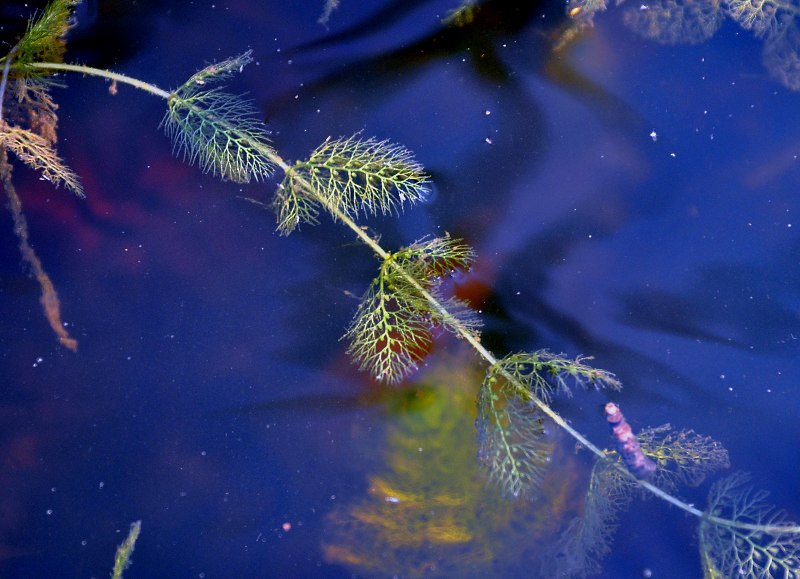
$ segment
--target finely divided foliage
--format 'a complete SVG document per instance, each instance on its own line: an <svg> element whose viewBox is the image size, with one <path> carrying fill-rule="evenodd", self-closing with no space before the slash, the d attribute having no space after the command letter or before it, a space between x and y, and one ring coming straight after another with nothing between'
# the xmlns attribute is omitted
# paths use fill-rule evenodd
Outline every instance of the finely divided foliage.
<svg viewBox="0 0 800 579"><path fill-rule="evenodd" d="M6 60L13 55L14 63L14 72L12 76L29 78L52 74L41 69L33 69L29 65L35 62L61 62L65 49L65 42L63 38L70 26L70 18L73 7L78 4L78 0L55 0L49 4L37 18L30 21L26 33L7 55Z"/></svg>
<svg viewBox="0 0 800 579"><path fill-rule="evenodd" d="M722 480L712 487L705 514L661 490L701 483L711 471L728 465L727 452L715 441L690 431L670 432L667 426L648 430L638 436L642 451L659 465L650 482L635 479L621 464L618 453L597 448L548 406L555 394L571 392L571 385L619 390L620 384L613 374L585 365L586 358L571 359L545 351L515 353L498 360L480 344L478 317L462 301L446 297L441 279L455 269L468 269L475 256L470 246L449 236L421 240L392 254L385 251L352 220L358 216L398 212L406 204L426 199L428 178L407 150L384 141L354 137L325 140L307 160L289 167L270 146L260 117L251 103L209 85L234 75L253 59L249 52L202 69L171 94L131 78L95 69L59 64L73 1L56 0L4 58L0 96L16 88L16 106L2 98L0 143L49 179L81 193L77 179L54 154L56 110L43 85L32 84L30 79L62 69L122 80L168 99L168 111L162 123L182 156L220 178L242 183L268 178L276 164L287 173L273 200L280 233L289 234L300 222L317 223L320 208L348 226L383 259L379 274L369 287L344 338L349 341L348 351L359 365L381 381L398 382L420 365L433 342L435 329L443 328L469 341L490 365L478 396L478 456L489 481L510 498L535 495L552 453L544 434L553 422L597 455L586 494L583 515L572 522L548 562L555 567L546 576L583 575L597 569L599 557L608 552L617 514L631 499L633 489L643 488L700 517L701 558L706 577L741 576L767 578L800 578L800 529L763 501L766 493L749 490L742 474ZM15 214L15 223L29 262L39 262L27 244L27 233L18 198L10 189L10 165L0 157L4 186ZM40 282L52 292L44 296L54 327L61 327L53 284L43 273ZM762 11L769 2L752 2L749 6ZM747 12L729 0L735 16ZM74 342L63 332L62 343ZM757 20L745 22L758 30Z"/></svg>
<svg viewBox="0 0 800 579"><path fill-rule="evenodd" d="M173 143L174 151L191 164L197 163L203 172L209 172L221 179L243 184L268 178L272 174L275 152L269 143L266 130L258 112L252 104L240 97L209 86L213 83L227 78L253 60L249 51L242 55L208 66L194 75L170 95L167 113L161 123Z"/></svg>
<svg viewBox="0 0 800 579"><path fill-rule="evenodd" d="M359 365L360 369L368 371L377 379L396 384L410 372L418 368L420 361L424 358L432 343L432 333L427 321L415 307L417 300L409 299L393 290L383 277L379 276L372 283L363 297L355 318L344 337L350 342L348 352Z"/></svg>
<svg viewBox="0 0 800 579"><path fill-rule="evenodd" d="M22 161L35 170L41 171L42 177L57 186L62 185L80 197L85 197L78 177L70 168L63 163L47 140L35 133L16 126L10 126L0 120L0 145L4 146L15 154Z"/></svg>
<svg viewBox="0 0 800 579"><path fill-rule="evenodd" d="M736 473L715 483L709 493L707 514L727 518L742 523L749 523L762 527L745 529L730 525L719 525L705 518L700 525L700 552L706 577L743 577L764 579L800 577L800 535L782 529L791 529L793 524L788 522L784 513L765 502L768 493L764 491L755 491L748 485L749 475Z"/></svg>
<svg viewBox="0 0 800 579"><path fill-rule="evenodd" d="M48 93L48 82L38 77L48 73L30 66L33 62L42 60L60 63L65 49L64 35L69 28L69 20L74 1L60 0L50 4L36 19L29 22L26 32L2 60L2 79L0 83L0 144L13 153L21 160L57 186L62 185L82 198L83 192L78 177L58 156L55 150L57 117L55 111L57 107Z"/></svg>
<svg viewBox="0 0 800 579"><path fill-rule="evenodd" d="M363 370L369 370L375 378L391 383L398 382L417 367L430 348L433 340L432 329L439 326L454 332L460 327L476 331L478 323L472 311L460 302L451 298L452 309L436 308L419 289L437 293L440 276L457 268L467 269L472 261L472 252L462 241L448 236L440 238L423 240L387 256L382 265L378 276L372 283L364 296L353 321L344 337L350 343L348 351Z"/></svg>
<svg viewBox="0 0 800 579"><path fill-rule="evenodd" d="M643 430L637 437L645 455L655 461L658 467L652 482L661 488L677 491L679 483L694 487L703 483L709 474L730 466L728 452L723 446L710 437L701 435L691 430L681 430L673 433L671 425L667 424L662 426Z"/></svg>
<svg viewBox="0 0 800 579"><path fill-rule="evenodd" d="M549 447L544 441L544 417L537 406L530 402L534 399L549 402L553 390L569 393L569 380L581 385L617 389L621 386L612 374L591 368L583 363L586 358L571 360L544 350L511 354L498 361L488 369L479 393L476 425L478 432L478 460L483 466L490 484L494 484L507 496L534 496L548 463Z"/></svg>
<svg viewBox="0 0 800 579"><path fill-rule="evenodd" d="M299 161L287 172L273 205L278 215L279 230L284 234L291 233L300 222L316 223L317 207L320 203L353 219L361 213L372 215L399 212L404 204L424 200L429 193L427 176L408 150L387 141L360 138L355 135L347 138L328 139L313 152L307 161Z"/></svg>
<svg viewBox="0 0 800 579"><path fill-rule="evenodd" d="M479 393L477 424L477 459L487 479L488 484L497 488L507 497L515 499L521 496L532 497L536 495L549 461L552 446L545 441L544 417L538 407L501 389L496 389L497 381L484 384Z"/></svg>
<svg viewBox="0 0 800 579"><path fill-rule="evenodd" d="M514 379L507 384L517 390L516 395L524 397L537 397L548 405L554 392L571 395L570 382L585 388L590 387L608 389L617 391L621 389L621 384L612 373L594 368L583 362L591 357L579 357L574 360L567 359L562 355L555 355L546 350L541 350L534 352L523 352L507 355L487 370L487 381L502 376L509 376ZM519 392L520 385L525 387Z"/></svg>
<svg viewBox="0 0 800 579"><path fill-rule="evenodd" d="M349 342L348 351L358 365L377 379L394 384L419 367L432 345L437 326L478 341L479 320L467 306L455 298L446 298L441 288L441 277L456 269L467 269L475 258L472 249L461 241L448 236L425 239L392 253L385 253L378 276L372 281L344 338ZM512 354L491 364L478 397L478 459L489 483L511 498L535 496L552 454L545 436L547 419L538 404L548 406L556 393L571 394L571 385L618 390L622 387L613 374L586 365L587 358L570 359L544 351ZM281 234L290 234L301 222L317 224L320 208L336 219L353 219L359 215L397 212L403 205L424 199L427 194L427 176L404 148L382 141L352 137L326 140L310 157L289 168L272 201ZM590 480L583 516L574 520L559 541L556 572L581 576L599 568L599 559L609 551L618 512L629 503L637 482L624 470L615 451L606 451L606 457L597 460ZM642 449L660 465L653 482L671 490L680 482L698 485L710 471L727 465L727 452L713 440L685 430L673 435L665 426L640 434ZM212 70L204 69L180 90L195 94L194 85L202 85L215 75L229 74L237 66L227 63ZM729 530L726 522L705 520L704 524ZM711 543L709 553L719 546Z"/></svg>

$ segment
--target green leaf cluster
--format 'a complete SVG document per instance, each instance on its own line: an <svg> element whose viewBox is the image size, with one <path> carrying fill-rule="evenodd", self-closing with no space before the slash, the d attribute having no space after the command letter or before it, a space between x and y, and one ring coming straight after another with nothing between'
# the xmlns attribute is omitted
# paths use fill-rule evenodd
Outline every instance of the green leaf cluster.
<svg viewBox="0 0 800 579"><path fill-rule="evenodd" d="M510 498L535 495L553 453L546 433L551 420L597 456L589 481L582 516L572 522L549 561L554 566L545 576L582 575L599 568L599 558L608 552L619 512L630 503L634 489L646 489L700 518L700 550L706 577L741 576L766 578L800 578L800 529L764 501L767 493L751 491L744 475L735 475L713 485L705 514L670 494L679 484L698 485L715 469L728 466L728 453L715 441L690 430L673 433L668 425L643 431L638 437L642 451L659 465L650 482L635 479L624 467L617 452L597 448L549 407L555 394L571 394L573 386L620 389L615 375L589 366L584 358L571 359L545 351L514 353L498 360L480 344L477 317L462 301L445 296L442 278L455 269L468 269L475 257L469 245L448 235L424 239L388 254L353 221L360 216L399 212L405 204L424 200L428 193L428 177L406 149L388 142L354 137L325 140L308 159L289 166L273 151L260 116L252 104L213 85L241 71L252 59L250 52L204 67L171 93L129 77L87 67L60 64L73 1L56 0L30 25L22 38L2 60L0 144L47 178L82 195L79 180L55 154L57 110L40 75L68 69L124 82L168 99L168 109L162 123L177 152L204 171L241 184L268 178L276 165L286 172L272 202L280 232L287 235L302 222L316 224L321 210L347 225L382 259L379 275L372 281L344 338L355 361L377 379L396 383L421 364L433 343L435 330L442 328L469 341L490 365L478 394L478 457L489 483ZM10 166L2 155L0 167L26 261L39 263L27 242L27 233L19 202L10 187ZM63 344L75 343L61 328L57 299L51 283L39 266L36 274L45 289L43 302ZM768 22L777 9L766 1L746 4L754 10L763 10L765 24L746 21L752 28L773 31ZM119 574L126 565L139 531L138 522L118 553ZM606 2L583 2L585 22ZM729 12L738 15L735 2L727 1ZM657 5L669 8L672 0L665 0Z"/></svg>
<svg viewBox="0 0 800 579"><path fill-rule="evenodd" d="M767 491L754 491L749 485L749 476L743 473L736 473L715 483L709 493L706 517L701 521L699 533L701 558L706 579L722 577L743 577L763 579L797 579L800 575L800 536L794 523L787 521L785 514L766 502ZM750 525L746 527L715 520L710 517L716 517Z"/></svg>
<svg viewBox="0 0 800 579"><path fill-rule="evenodd" d="M55 150L57 117L56 106L48 92L49 85L40 76L47 73L29 65L42 61L60 63L65 49L63 37L68 29L72 7L77 3L69 0L57 0L49 5L37 18L30 21L24 35L2 60L4 64L0 86L0 144L33 169L40 172L43 178L58 186L62 185L82 198L83 192L78 176L60 159Z"/></svg>
<svg viewBox="0 0 800 579"><path fill-rule="evenodd" d="M554 390L570 394L570 381L585 387L591 386L618 390L621 386L613 374L589 367L581 357L571 360L561 355L555 355L544 349L531 353L523 352L508 355L495 363L487 371L479 393L476 426L478 433L478 461L482 466L489 484L498 487L506 497L535 496L549 461L550 448L545 439L545 418L538 406L530 401L535 400L548 405Z"/></svg>
<svg viewBox="0 0 800 579"><path fill-rule="evenodd" d="M134 549L137 540L141 530L141 521L132 522L128 535L123 543L118 546L115 557L115 563L112 572L112 579L122 579L124 570L128 568L131 563L130 559Z"/></svg>
<svg viewBox="0 0 800 579"><path fill-rule="evenodd" d="M268 178L272 173L276 154L269 142L266 130L258 112L251 102L210 85L226 79L252 61L251 51L238 56L208 66L193 75L179 88L171 93L168 102L168 109L161 124L173 142L174 152L182 157L191 164L197 163L203 172L209 172L221 179L243 184Z"/></svg>
<svg viewBox="0 0 800 579"><path fill-rule="evenodd" d="M47 71L31 67L31 63L44 62L61 62L66 48L64 37L70 26L70 20L74 6L78 4L79 0L53 0L38 17L29 21L28 27L24 35L2 60L7 64L13 64L11 76L28 78L52 74Z"/></svg>
<svg viewBox="0 0 800 579"><path fill-rule="evenodd" d="M354 219L361 213L373 215L399 212L405 203L414 203L425 199L429 193L427 176L408 150L387 141L360 138L356 135L346 138L328 139L313 151L308 160L298 162L287 171L273 202L278 221L278 230L286 236L301 223L316 224L320 204L337 219L340 214Z"/></svg>
<svg viewBox="0 0 800 579"><path fill-rule="evenodd" d="M474 333L479 324L472 310L455 298L444 299L441 293L441 276L454 269L468 269L473 259L473 251L460 240L447 235L440 238L421 240L394 253L388 254L382 263L379 274L373 281L364 295L354 318L344 337L349 342L348 351L363 371L367 370L377 379L395 384L418 366L432 345L434 327L441 327L453 332L461 330Z"/></svg>
<svg viewBox="0 0 800 579"><path fill-rule="evenodd" d="M645 455L656 461L657 467L652 483L663 489L677 490L679 483L694 487L698 486L704 482L709 474L730 467L728 452L721 444L710 437L699 434L691 430L672 431L671 425L667 424L662 426L643 430L637 437Z"/></svg>
<svg viewBox="0 0 800 579"><path fill-rule="evenodd" d="M610 552L620 513L627 509L639 487L637 480L628 472L616 450L606 450L603 458L597 457L594 463L585 497L582 515L574 519L562 534L555 548L547 551L540 559L543 576L573 577L591 575L600 571L602 558ZM658 468L651 481L659 488L675 492L678 482L695 486L701 483L712 471L729 466L727 451L717 441L689 430L672 432L670 425L643 430L637 437L643 452L657 463Z"/></svg>
<svg viewBox="0 0 800 579"><path fill-rule="evenodd" d="M481 387L478 399L478 416L476 420L477 436L477 459L487 480L487 485L497 487L505 497L514 498L522 496L532 498L536 495L552 453L552 445L545 440L546 433L544 416L537 406L505 391L494 388L497 382Z"/></svg>
<svg viewBox="0 0 800 579"><path fill-rule="evenodd" d="M571 395L573 386L619 390L622 386L613 374L589 366L584 358L571 359L542 350L534 353L521 352L509 355L497 361L489 368L479 393L476 426L478 433L478 459L489 483L510 498L535 496L554 452L546 437L548 420L543 413L556 394ZM616 450L606 450L594 463L584 501L583 514L572 521L553 547L542 553L539 562L543 576L583 576L599 572L601 558L609 554L620 511L627 508L640 484L627 470ZM657 463L658 468L652 480L655 487L674 491L679 483L695 486L703 482L709 473L729 466L728 453L717 441L689 430L673 432L669 425L642 431L637 437L643 452Z"/></svg>
<svg viewBox="0 0 800 579"><path fill-rule="evenodd" d="M548 405L554 393L572 394L570 384L584 388L610 389L616 391L621 390L621 384L612 373L589 366L584 362L593 358L578 356L574 361L561 354L554 354L545 349L533 352L522 352L507 355L491 366L487 373L487 381L503 379L506 388L513 388L517 395L527 399L535 396Z"/></svg>

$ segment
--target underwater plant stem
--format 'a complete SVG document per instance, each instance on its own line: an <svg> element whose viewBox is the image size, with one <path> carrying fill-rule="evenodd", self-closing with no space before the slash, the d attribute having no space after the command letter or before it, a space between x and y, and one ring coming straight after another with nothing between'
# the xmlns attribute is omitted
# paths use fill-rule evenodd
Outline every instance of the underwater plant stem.
<svg viewBox="0 0 800 579"><path fill-rule="evenodd" d="M296 175L295 182L324 207L333 218L343 223L382 260L388 260L390 266L426 300L440 316L449 321L456 330L490 366L495 366L499 360L481 344L476 333L466 327L445 308L442 304L396 261L390 259L390 254L346 213L329 202L302 176ZM623 466L615 463L614 467L642 487L667 502L699 518L721 526L770 533L800 533L800 526L784 525L762 525L741 522L710 515L675 497L645 480L638 480ZM32 63L27 66L41 69L73 72L105 78L132 86L167 100L178 98L175 92L167 92L154 85L122 74L83 65L56 63ZM602 460L609 460L605 452L572 427L543 401L532 395L528 389L501 366L497 373L517 388L520 397L533 403L554 422L583 446ZM286 174L292 171L292 167L272 149L251 141L252 146ZM193 103L184 103L191 108L199 108ZM10 62L6 60L6 74ZM236 126L229 126L231 130L236 131ZM0 95L4 87L0 86ZM3 84L6 76L4 72Z"/></svg>
<svg viewBox="0 0 800 579"><path fill-rule="evenodd" d="M37 62L27 65L33 68L81 73L85 75L95 76L105 78L122 83L130 85L134 87L165 99L169 99L172 93L165 91L154 85L128 76L102 69L81 65L58 63Z"/></svg>
<svg viewBox="0 0 800 579"><path fill-rule="evenodd" d="M614 463L615 468L639 485L665 501L699 518L724 527L744 529L769 533L800 533L800 526L778 525L762 525L741 522L710 515L695 507L671 495L648 481L636 479L624 466ZM422 295L441 316L451 320L458 334L468 342L487 363L493 366L497 363L496 357L481 344L477 336L452 316L444 306L395 260L389 260L389 265ZM534 396L506 370L499 368L499 374L518 389L521 397L530 401L584 447L603 460L609 460L605 452L572 427L557 413L541 400ZM384 261L391 256L387 251L349 216L317 194L311 184L301 177L297 177L295 182L313 195L335 219L345 224L379 257ZM292 168L276 153L270 153L271 162L286 172Z"/></svg>
<svg viewBox="0 0 800 579"><path fill-rule="evenodd" d="M497 362L497 358L482 345L475 333L467 328L446 309L431 293L420 284L416 278L405 271L402 266L392 259L390 264L400 276L426 299L441 316L451 321L458 334L468 342L489 365L494 366ZM585 447L601 458L606 458L605 453L568 424L563 418L542 401L533 396L507 371L500 369L499 374L517 387L522 397L529 399L554 421ZM346 225L376 254L385 261L390 254L385 250L347 215L320 196L314 195L316 199L337 219ZM308 191L314 192L313 186L301 177L297 177L296 182ZM290 168L281 158L276 155L271 160L285 171Z"/></svg>
<svg viewBox="0 0 800 579"><path fill-rule="evenodd" d="M744 529L766 533L800 533L800 526L786 525L767 525L752 523L747 523L723 518L708 514L685 502L671 495L653 484L643 480L636 481L644 488L648 490L658 497L679 508L702 519L721 526L732 528ZM624 468L619 470L626 472Z"/></svg>
<svg viewBox="0 0 800 579"><path fill-rule="evenodd" d="M497 362L497 358L481 344L475 333L467 328L446 309L431 293L420 284L416 278L405 271L402 266L393 260L388 261L396 272L433 306L434 310L444 318L449 320L459 335L467 341L490 366L494 366ZM381 247L379 243L345 213L330 203L323 197L317 194L313 186L301 176L297 176L294 181L315 197L336 220L340 221L348 227L379 257L383 260L387 260L391 255ZM565 430L581 444L599 457L606 459L604 451L595 445L571 426L558 414L542 401L535 397L509 373L501 367L499 374L518 388L521 397L528 399L535 404L559 426ZM271 153L270 157L271 161L285 172L292 169L278 154Z"/></svg>

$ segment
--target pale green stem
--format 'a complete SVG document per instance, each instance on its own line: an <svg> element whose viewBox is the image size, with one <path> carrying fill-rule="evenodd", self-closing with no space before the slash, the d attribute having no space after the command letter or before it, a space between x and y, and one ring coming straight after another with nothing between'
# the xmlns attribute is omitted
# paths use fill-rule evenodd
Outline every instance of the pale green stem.
<svg viewBox="0 0 800 579"><path fill-rule="evenodd" d="M163 90L152 84L144 82L134 78L102 69L81 65L58 63L32 63L27 66L42 69L81 73L81 74L105 78L122 83L130 85L165 99L169 99L172 93Z"/></svg>
<svg viewBox="0 0 800 579"><path fill-rule="evenodd" d="M174 99L180 100L183 106L195 111L201 111L200 107L179 97L175 92L168 92L154 85L128 76L102 69L81 65L58 63L31 63L30 67L43 69L78 73L105 78L118 82L126 84L167 100ZM237 128L221 118L219 121L223 126L244 139L251 146L260 153L271 160L286 172L289 167L270 147L259 141L255 141L240 133Z"/></svg>

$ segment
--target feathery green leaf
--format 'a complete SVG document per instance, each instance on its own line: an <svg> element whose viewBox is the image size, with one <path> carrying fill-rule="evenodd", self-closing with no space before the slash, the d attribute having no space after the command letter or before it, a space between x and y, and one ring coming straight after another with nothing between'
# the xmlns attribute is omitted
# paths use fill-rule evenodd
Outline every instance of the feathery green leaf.
<svg viewBox="0 0 800 579"><path fill-rule="evenodd" d="M443 276L458 270L468 270L475 258L474 250L460 239L451 237L448 232L444 236L435 238L424 238L392 254L392 258L397 267L386 269L385 277L389 285L397 292L401 294L436 326L440 326L457 335L459 326L475 334L483 324L476 313L465 302L454 297L446 297L442 288ZM435 308L405 277L400 274L401 270L410 276L422 287L429 291L444 308Z"/></svg>
<svg viewBox="0 0 800 579"><path fill-rule="evenodd" d="M310 195L353 218L360 213L370 214L399 212L405 202L412 203L425 199L428 194L428 177L409 151L388 141L364 140L354 136L348 138L328 139L313 152L308 160L296 163L287 173L283 183L283 190L292 195ZM295 186L296 181L302 181L310 185L312 192ZM286 222L279 215L279 222Z"/></svg>
<svg viewBox="0 0 800 579"><path fill-rule="evenodd" d="M464 270L469 269L475 258L475 251L460 239L451 237L447 232L443 237L429 238L424 238L395 253L395 260L410 274L416 279L422 282L450 273L455 270L460 269Z"/></svg>
<svg viewBox="0 0 800 579"><path fill-rule="evenodd" d="M506 496L510 498L535 496L549 462L552 447L544 439L545 435L544 418L538 407L519 398L498 387L497 379L487 377L480 389L478 400L478 415L476 420L478 449L477 458L487 478L488 484L495 486Z"/></svg>
<svg viewBox="0 0 800 579"><path fill-rule="evenodd" d="M734 520L738 522L769 526L771 530L754 530L725 525L706 519L702 520L699 531L701 557L707 577L743 577L763 579L796 578L800 577L800 538L794 526L794 532L789 532L788 528L794 524L786 520L784 513L765 502L768 493L764 491L755 491L748 485L749 475L742 473L736 473L715 483L709 492L707 514ZM778 531L783 526L787 526L787 532Z"/></svg>
<svg viewBox="0 0 800 579"><path fill-rule="evenodd" d="M29 21L28 27L24 35L3 60L12 58L13 77L23 76L28 77L34 76L51 75L51 71L32 68L30 64L36 62L61 62L65 51L65 43L63 38L70 27L70 20L73 7L79 2L76 0L53 0L38 17Z"/></svg>
<svg viewBox="0 0 800 579"><path fill-rule="evenodd" d="M698 486L713 472L730 466L728 452L721 444L710 437L701 435L691 430L683 430L672 432L670 424L642 430L637 436L643 453L655 461L657 468L651 482L662 489L677 489L677 482L692 486Z"/></svg>
<svg viewBox="0 0 800 579"><path fill-rule="evenodd" d="M500 378L505 373L514 378L515 382L525 386L527 392L517 392L517 396L526 397L535 396L548 405L554 392L572 395L568 381L586 388L591 387L621 390L621 384L612 373L589 366L583 361L593 359L589 357L578 357L573 361L560 354L553 354L546 350L540 350L532 353L526 352L510 354L499 360L488 371L488 375Z"/></svg>
<svg viewBox="0 0 800 579"><path fill-rule="evenodd" d="M281 235L288 235L302 223L313 225L319 224L319 202L308 194L303 186L295 182L291 170L284 180L278 187L270 205L277 217L278 224L277 228Z"/></svg>
<svg viewBox="0 0 800 579"><path fill-rule="evenodd" d="M375 378L396 383L410 372L416 369L433 342L432 329L439 326L456 333L461 328L475 333L481 324L469 306L454 298L445 298L441 289L441 275L456 268L467 268L472 258L472 250L461 241L447 235L441 238L422 240L387 256L381 266L380 272L365 294L354 319L343 338L350 342L348 351L363 371L368 369ZM420 292L420 287L432 293L445 308L437 308ZM283 199L287 204L292 202L293 197L289 196Z"/></svg>
<svg viewBox="0 0 800 579"><path fill-rule="evenodd" d="M432 335L428 322L414 305L387 287L380 276L372 282L359 307L353 322L344 337L350 342L347 351L359 365L360 369L369 371L374 378L391 383L399 382L406 375L417 368L432 344Z"/></svg>
<svg viewBox="0 0 800 579"><path fill-rule="evenodd" d="M169 97L167 112L161 124L173 142L173 150L191 164L197 162L203 172L209 172L222 179L244 184L265 179L271 175L275 153L269 142L265 128L258 112L249 101L215 88L206 88L212 82L226 78L252 60L249 53L207 67L194 75Z"/></svg>

